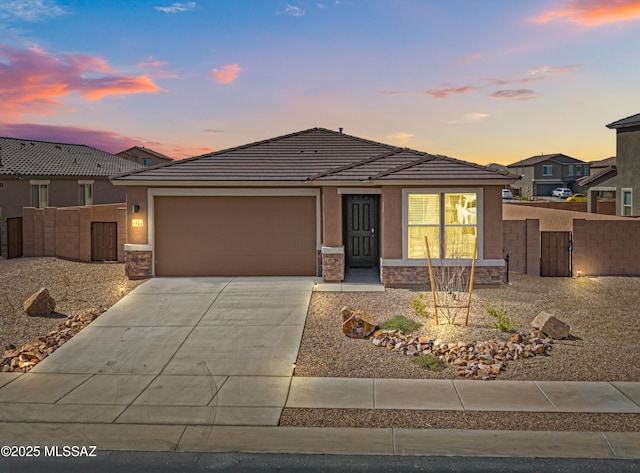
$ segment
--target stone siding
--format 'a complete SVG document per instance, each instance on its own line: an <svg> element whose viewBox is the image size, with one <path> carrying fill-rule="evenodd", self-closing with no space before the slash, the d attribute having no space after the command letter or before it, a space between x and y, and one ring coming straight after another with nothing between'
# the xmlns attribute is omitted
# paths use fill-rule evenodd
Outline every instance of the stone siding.
<svg viewBox="0 0 640 473"><path fill-rule="evenodd" d="M329 253L327 254L322 254L322 273L323 281L328 282L338 282L344 280L344 253L337 254Z"/></svg>
<svg viewBox="0 0 640 473"><path fill-rule="evenodd" d="M430 286L428 267L424 266L383 266L381 270L381 277L384 285L390 287L398 286L419 285ZM506 266L476 266L474 277L474 284L487 284L496 285L503 284L506 280ZM434 271L440 270L435 266Z"/></svg>
<svg viewBox="0 0 640 473"><path fill-rule="evenodd" d="M142 279L152 277L152 261L153 255L152 251L125 251L125 274L130 279Z"/></svg>

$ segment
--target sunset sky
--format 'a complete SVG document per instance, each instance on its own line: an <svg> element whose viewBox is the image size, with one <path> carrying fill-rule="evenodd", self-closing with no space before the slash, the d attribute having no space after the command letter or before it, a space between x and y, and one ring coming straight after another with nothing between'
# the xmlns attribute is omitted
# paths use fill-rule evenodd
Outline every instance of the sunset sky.
<svg viewBox="0 0 640 473"><path fill-rule="evenodd" d="M382 142L481 163L497 162L507 164L539 153L563 153L589 162L615 155L615 133L604 125L640 111L640 0L278 0L204 0L177 2L158 0L0 0L0 136L88 144L114 153L134 145L145 146L178 159L319 126Z"/></svg>

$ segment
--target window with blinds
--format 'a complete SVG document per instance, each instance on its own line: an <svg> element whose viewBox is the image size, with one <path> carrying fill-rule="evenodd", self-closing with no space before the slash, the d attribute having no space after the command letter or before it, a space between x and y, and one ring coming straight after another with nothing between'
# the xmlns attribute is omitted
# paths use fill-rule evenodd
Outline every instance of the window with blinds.
<svg viewBox="0 0 640 473"><path fill-rule="evenodd" d="M407 237L408 259L419 259L426 258L425 235L428 239L430 256L437 259L443 255L447 258L472 258L474 238L477 234L477 193L416 193L407 195Z"/></svg>

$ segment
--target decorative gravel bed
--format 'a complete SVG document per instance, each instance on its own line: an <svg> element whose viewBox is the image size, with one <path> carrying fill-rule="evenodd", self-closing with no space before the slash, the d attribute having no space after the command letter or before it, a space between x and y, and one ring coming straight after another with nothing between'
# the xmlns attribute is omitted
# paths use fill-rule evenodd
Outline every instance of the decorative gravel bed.
<svg viewBox="0 0 640 473"><path fill-rule="evenodd" d="M584 278L541 278L511 273L509 285L478 288L473 292L469 326L464 326L464 315L460 316L455 325L434 325L432 302L427 298L428 318L415 316L409 302L417 291L406 289L388 289L383 293L313 293L294 376L397 378L458 379L457 369L451 366L436 372L422 369L410 362L410 358L373 345L370 340L353 340L344 336L341 330L340 308L345 305L370 312L377 324L400 314L424 324L417 334L450 343L461 341L470 342L509 338L510 334L492 328L492 319L483 308L488 301L494 308L504 308L508 317L513 320L515 331L531 332L531 321L541 311L550 312L571 326L571 339L555 341L549 355L510 361L498 380L574 381L640 381L640 312L640 278L612 277ZM435 428L529 430L593 430L640 431L640 414L581 414L449 411L307 409L284 409L280 425L299 426Z"/></svg>
<svg viewBox="0 0 640 473"><path fill-rule="evenodd" d="M68 261L51 257L37 257L35 258L0 259L0 354L10 343L19 348L24 344L33 342L36 337L45 335L56 328L68 316L75 316L94 308L107 308L116 303L121 297L120 288L124 288L125 294L144 281L129 281L124 274L124 264L114 263L82 263ZM57 304L55 313L48 317L28 317L23 310L23 302L33 293L42 287L46 287Z"/></svg>
<svg viewBox="0 0 640 473"><path fill-rule="evenodd" d="M528 333L532 330L531 322L540 311L550 312L571 326L571 338L554 342L550 355L509 362L507 368L497 378L501 380L574 381L640 381L640 312L640 278L610 277L588 278L542 278L516 274L510 274L511 284L497 287L485 287L474 290L468 327L464 325L464 315L460 316L454 325L434 323L432 301L427 297L428 317L416 317L409 302L417 291L406 289L390 289L376 293L313 293L295 371L295 376L343 377L457 379L457 370L450 366L439 372L426 371L410 362L410 358L373 345L370 340L354 340L342 335L340 309L345 305L370 312L377 324L400 314L424 324L417 334L440 340L446 343L484 341L492 339L508 339L510 334L491 327L493 320L483 309L486 301L496 308L504 308L508 317L513 320L515 330Z"/></svg>

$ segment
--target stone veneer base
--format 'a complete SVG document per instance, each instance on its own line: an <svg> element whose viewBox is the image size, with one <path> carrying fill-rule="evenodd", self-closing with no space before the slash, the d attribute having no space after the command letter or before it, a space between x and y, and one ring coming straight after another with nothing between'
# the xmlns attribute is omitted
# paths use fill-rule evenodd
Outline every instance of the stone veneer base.
<svg viewBox="0 0 640 473"><path fill-rule="evenodd" d="M339 282L344 280L344 253L322 253L322 273L323 281L328 282Z"/></svg>
<svg viewBox="0 0 640 473"><path fill-rule="evenodd" d="M429 273L427 267L423 266L415 267L417 266L383 266L381 269L381 278L384 285L389 287L411 285L423 285L430 287ZM504 284L506 279L506 266L476 266L474 276L474 284L484 284L497 285ZM433 270L438 271L437 266Z"/></svg>
<svg viewBox="0 0 640 473"><path fill-rule="evenodd" d="M152 251L125 251L125 275L130 279L143 279L152 277Z"/></svg>

